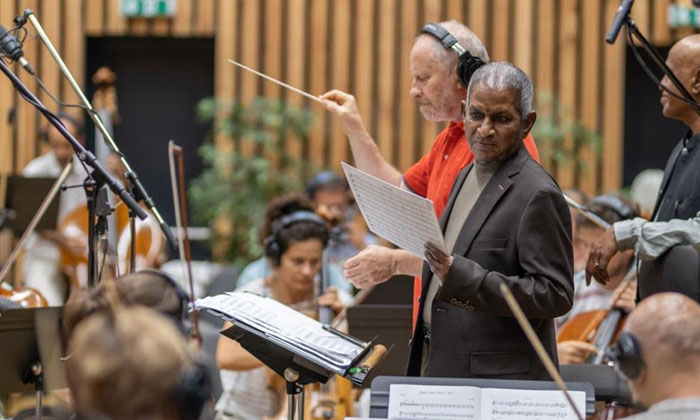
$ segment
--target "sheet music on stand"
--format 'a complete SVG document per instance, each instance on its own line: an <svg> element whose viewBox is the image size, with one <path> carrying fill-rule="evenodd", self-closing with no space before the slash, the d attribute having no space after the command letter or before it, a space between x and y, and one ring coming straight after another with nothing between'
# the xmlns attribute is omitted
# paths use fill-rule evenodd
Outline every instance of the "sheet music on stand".
<svg viewBox="0 0 700 420"><path fill-rule="evenodd" d="M398 187L343 162L342 166L351 189L357 203L370 231L400 247L424 259L424 247L427 242L431 242L448 254L441 229L439 225L432 201Z"/></svg>
<svg viewBox="0 0 700 420"><path fill-rule="evenodd" d="M211 313L233 323L239 327L265 337L269 341L341 376L345 376L367 352L371 344L358 340L334 330L272 299L263 297L247 292L230 292L224 294L198 299L193 305L196 310L206 309Z"/></svg>

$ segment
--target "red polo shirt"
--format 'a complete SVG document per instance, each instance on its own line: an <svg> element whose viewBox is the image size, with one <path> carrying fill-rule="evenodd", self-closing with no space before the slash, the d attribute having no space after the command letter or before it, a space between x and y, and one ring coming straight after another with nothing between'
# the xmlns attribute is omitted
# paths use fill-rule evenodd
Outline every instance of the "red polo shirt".
<svg viewBox="0 0 700 420"><path fill-rule="evenodd" d="M424 156L404 173L404 182L415 193L432 200L439 219L444 209L453 184L459 172L475 159L466 140L463 122L451 122L437 137L430 152ZM414 280L414 325L417 318L418 300L421 290L421 278L417 276ZM538 151L532 137L529 133L524 140L524 144L534 160L539 161Z"/></svg>

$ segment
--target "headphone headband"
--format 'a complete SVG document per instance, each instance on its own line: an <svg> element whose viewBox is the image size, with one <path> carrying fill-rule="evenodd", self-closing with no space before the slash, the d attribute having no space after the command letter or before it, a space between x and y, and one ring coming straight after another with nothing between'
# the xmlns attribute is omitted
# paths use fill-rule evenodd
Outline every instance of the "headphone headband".
<svg viewBox="0 0 700 420"><path fill-rule="evenodd" d="M630 219L634 218L638 212L634 210L620 198L614 195L607 194L594 197L593 202L594 203L600 204L608 207L617 213L623 220Z"/></svg>
<svg viewBox="0 0 700 420"><path fill-rule="evenodd" d="M460 55L464 54L468 50L461 46L455 37L442 26L434 22L430 22L424 26L421 30L422 33L426 33L431 35L439 40L445 48L454 50Z"/></svg>
<svg viewBox="0 0 700 420"><path fill-rule="evenodd" d="M273 259L275 264L279 264L282 252L282 246L279 239L280 232L284 229L298 222L308 222L317 223L327 228L326 222L319 216L315 213L307 210L300 210L283 216L275 220L272 224L272 233L264 240L265 255Z"/></svg>

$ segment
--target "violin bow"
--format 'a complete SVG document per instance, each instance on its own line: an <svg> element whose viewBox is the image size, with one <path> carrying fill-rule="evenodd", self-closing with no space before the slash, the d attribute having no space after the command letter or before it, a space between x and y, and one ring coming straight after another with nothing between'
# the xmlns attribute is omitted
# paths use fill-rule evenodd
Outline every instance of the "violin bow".
<svg viewBox="0 0 700 420"><path fill-rule="evenodd" d="M499 287L509 307L534 349L552 379L563 393L567 401L579 420L584 420L584 418L576 406L568 392L568 389L556 366L546 351L541 341L535 332L512 293L506 284L502 282Z"/></svg>
<svg viewBox="0 0 700 420"><path fill-rule="evenodd" d="M183 149L170 140L168 146L168 150L170 173L177 230L177 234L179 253L183 266L183 270L186 274L189 282L190 299L191 303L195 300L191 262L191 252L187 221L188 220L186 196ZM202 342L198 322L198 316L197 311L192 310L190 313L193 325L193 337L201 347ZM176 157L177 159L177 174L176 171Z"/></svg>
<svg viewBox="0 0 700 420"><path fill-rule="evenodd" d="M10 255L0 271L0 285L3 283L5 278L9 272L9 270L17 258L19 253L28 237L33 233L40 220L42 219L49 206L58 193L61 187L71 172L73 167L73 161L71 160L65 167L59 177L54 183L49 193L42 202L38 210L35 214Z"/></svg>
<svg viewBox="0 0 700 420"><path fill-rule="evenodd" d="M578 210L588 219L595 224L603 229L608 229L611 225L589 209L566 194L562 193L564 198L568 205Z"/></svg>

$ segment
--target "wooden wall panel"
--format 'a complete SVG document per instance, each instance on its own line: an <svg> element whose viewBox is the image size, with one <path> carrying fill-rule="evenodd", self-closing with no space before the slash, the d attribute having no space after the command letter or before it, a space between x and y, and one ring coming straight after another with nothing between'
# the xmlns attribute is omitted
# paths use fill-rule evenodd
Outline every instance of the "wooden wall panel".
<svg viewBox="0 0 700 420"><path fill-rule="evenodd" d="M329 9L327 0L311 0L310 11L311 38L310 43L309 60L310 64L309 71L309 90L311 94L320 95L335 86L330 86L326 78L329 61ZM316 122L311 129L309 137L309 157L311 161L319 165L327 166L329 162L326 159L328 148L327 140L331 115L322 111L315 113ZM316 109L321 108L312 104Z"/></svg>
<svg viewBox="0 0 700 420"><path fill-rule="evenodd" d="M231 56L317 95L335 87L355 94L361 114L385 158L403 172L430 148L436 135L444 125L424 121L410 95L411 77L408 57L420 26L430 20L454 19L464 21L484 41L493 60L510 60L533 76L537 92L551 93L587 126L598 130L603 134L602 159L592 149L581 149L579 158L588 163L588 172L576 171L573 166L556 168L544 160L544 166L553 170L562 186L579 186L589 193L621 187L623 129L625 45L621 37L613 47L603 43L602 36L611 22L620 0L187 0L178 0L174 18L126 18L120 14L120 0L1 0L0 19L6 27L17 12L32 7L77 80L88 89L84 72L86 36L142 36L213 37L215 41L215 92L219 97L249 99L261 94L273 98L287 98L290 102L311 107L317 119L306 145L295 153L304 153L318 165L338 167L339 161L349 159L348 143L336 120L318 105L237 69L225 60ZM36 134L44 119L17 97L6 81L0 87L0 172L17 171L41 151ZM694 30L669 28L666 19L669 3L690 4L689 0L637 0L631 14L639 26L657 45L667 46ZM47 87L64 101L77 103L77 97L38 38L26 42L25 52ZM13 66L34 91L38 91L33 79ZM547 139L536 139L543 155L549 153ZM52 109L57 108L43 92L38 95ZM549 111L538 102L539 113ZM11 110L15 120L7 123Z"/></svg>
<svg viewBox="0 0 700 420"><path fill-rule="evenodd" d="M557 94L561 107L561 118L573 118L576 114L576 84L579 71L577 66L578 42L578 0L560 0L560 30L557 38L558 62L559 75L558 79ZM575 165L570 161L565 164L557 166L555 175L561 187L565 188L573 186ZM563 145L564 149L570 153L574 151L573 138L567 137Z"/></svg>
<svg viewBox="0 0 700 420"><path fill-rule="evenodd" d="M400 10L400 32L399 47L400 51L399 60L399 105L398 128L399 135L395 146L399 149L397 168L403 172L416 162L415 151L418 140L414 129L416 125L413 121L420 121L421 117L414 100L410 95L412 80L409 64L410 52L417 32L420 28L418 13L418 0L402 0Z"/></svg>
<svg viewBox="0 0 700 420"><path fill-rule="evenodd" d="M350 82L350 70L351 66L350 57L353 30L348 17L351 16L351 0L338 0L333 3L333 14L332 19L333 23L330 29L332 32L332 42L330 47L330 51L332 59L331 64L330 86L344 91L348 91ZM342 132L337 118L332 118L330 141L330 165L339 165L339 162L347 160L347 141L346 137Z"/></svg>
<svg viewBox="0 0 700 420"><path fill-rule="evenodd" d="M395 110L398 108L395 103L396 94L395 90L398 85L395 81L397 77L396 70L397 66L407 67L407 63L395 62L397 41L396 37L397 21L393 11L396 7L396 0L387 0L380 3L378 40L379 44L378 61L376 65L378 77L378 102L376 103L378 116L376 130L377 134L376 138L381 154L387 159L391 159L394 154L394 134L396 130L394 123Z"/></svg>
<svg viewBox="0 0 700 420"><path fill-rule="evenodd" d="M32 105L23 99L18 97L16 110L17 120L16 130L17 146L16 155L18 168L22 168L32 159L38 154L37 134L37 130L39 122L37 113ZM25 58L31 63L33 63L33 67L37 65L42 44L39 38L25 42L23 49ZM21 80L31 91L36 93L38 89L35 79L18 65L14 65L14 70ZM37 11L39 4L38 0L23 0L19 2L18 13L28 8Z"/></svg>

